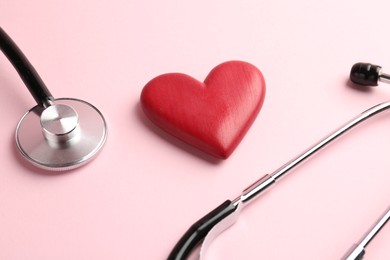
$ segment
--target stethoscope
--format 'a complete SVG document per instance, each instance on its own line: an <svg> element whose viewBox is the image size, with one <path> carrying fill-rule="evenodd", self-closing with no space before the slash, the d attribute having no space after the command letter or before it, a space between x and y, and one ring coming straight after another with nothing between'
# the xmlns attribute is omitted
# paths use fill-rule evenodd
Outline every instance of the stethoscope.
<svg viewBox="0 0 390 260"><path fill-rule="evenodd" d="M105 142L107 135L107 127L104 117L98 109L86 101L72 98L65 98L55 99L51 94L31 64L10 37L9 37L0 26L0 48L15 68L37 103L35 107L26 112L19 122L16 129L16 144L23 157L33 164L41 168L51 170L64 170L76 168L93 159L101 149ZM390 101L375 106L362 113L298 156L281 167L271 174L267 174L245 189L242 194L233 200L228 200L195 223L191 227L182 237L171 252L168 259L186 259L196 246L203 241L200 253L200 259L210 242L224 230L229 227L236 221L241 210L243 208L269 188L280 178L328 144L360 123L390 108ZM358 63L351 68L351 80L355 83L368 86L377 85L379 81L390 83L390 76L381 72L381 67L365 63ZM355 259L361 259L364 254L364 249L390 218L390 208L386 212L360 242L353 247L344 259L350 260Z"/></svg>
<svg viewBox="0 0 390 260"><path fill-rule="evenodd" d="M390 101L377 105L363 112L302 153L295 158L288 162L272 173L264 176L244 190L239 196L232 200L227 200L205 216L193 224L179 240L171 252L168 258L170 260L178 260L187 259L190 254L199 246L200 248L198 257L201 259L210 243L222 232L237 221L240 211L257 197L267 190L281 178L297 166L331 142L364 121L380 113L390 109ZM378 81L390 83L390 75L383 73L381 67L367 63L357 63L351 68L350 79L355 83L366 86L374 86L378 85ZM348 260L357 260L363 257L365 248L372 239L390 218L390 207L388 210L375 225L358 244L353 247L343 259Z"/></svg>
<svg viewBox="0 0 390 260"><path fill-rule="evenodd" d="M39 75L25 56L12 39L8 36L4 30L0 27L0 48L15 68L37 103L37 105L25 113L18 123L16 130L16 142L18 149L25 159L38 167L49 170L69 170L80 166L88 162L96 156L103 146L107 136L107 126L104 117L98 109L86 101L72 98L63 98L55 99L45 85Z"/></svg>

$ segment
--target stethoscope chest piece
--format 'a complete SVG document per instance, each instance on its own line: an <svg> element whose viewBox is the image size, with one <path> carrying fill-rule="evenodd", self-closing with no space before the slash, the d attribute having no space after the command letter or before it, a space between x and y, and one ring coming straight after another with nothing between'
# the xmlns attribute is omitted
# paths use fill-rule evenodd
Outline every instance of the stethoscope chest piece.
<svg viewBox="0 0 390 260"><path fill-rule="evenodd" d="M104 117L98 109L89 103L83 100L68 98L55 99L31 64L22 52L0 26L0 49L11 62L37 103L37 105L24 114L17 126L16 131L16 143L19 150L26 160L39 167L48 170L69 170L81 166L94 158L103 146L107 137L107 126Z"/></svg>
<svg viewBox="0 0 390 260"><path fill-rule="evenodd" d="M87 102L77 99L64 98L54 100L50 106L44 108L38 105L31 109L22 117L17 126L16 133L16 143L19 150L26 159L35 165L41 168L51 170L69 170L82 165L95 157L102 147L105 142L107 135L107 128L105 120L103 116L97 108Z"/></svg>

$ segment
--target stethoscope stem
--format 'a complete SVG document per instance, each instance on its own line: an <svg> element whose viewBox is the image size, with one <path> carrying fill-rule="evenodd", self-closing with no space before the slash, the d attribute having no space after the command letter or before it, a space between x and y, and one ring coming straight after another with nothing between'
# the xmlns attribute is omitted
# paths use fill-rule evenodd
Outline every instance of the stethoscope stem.
<svg viewBox="0 0 390 260"><path fill-rule="evenodd" d="M266 175L261 178L244 190L240 196L233 200L234 205L242 204L242 207L246 205L257 197L265 191L280 178L285 175L297 166L321 149L357 125L363 122L369 118L377 114L390 108L390 101L383 103L379 104L363 112L333 132L313 146L308 149L299 155L282 166L271 174Z"/></svg>
<svg viewBox="0 0 390 260"><path fill-rule="evenodd" d="M43 81L34 68L23 53L16 44L0 26L0 48L2 51L12 64L20 76L32 95L35 100L39 106L44 107L50 106L50 101L54 99L52 95L46 86Z"/></svg>

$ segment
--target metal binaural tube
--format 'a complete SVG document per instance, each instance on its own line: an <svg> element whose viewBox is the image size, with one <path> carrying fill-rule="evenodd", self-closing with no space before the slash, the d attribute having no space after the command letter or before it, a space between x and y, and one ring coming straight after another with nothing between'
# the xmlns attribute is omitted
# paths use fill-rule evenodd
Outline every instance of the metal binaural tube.
<svg viewBox="0 0 390 260"><path fill-rule="evenodd" d="M390 84L390 75L385 73L381 73L379 77L379 81L387 84Z"/></svg>
<svg viewBox="0 0 390 260"><path fill-rule="evenodd" d="M390 109L390 101L383 103L379 104L363 112L333 132L313 146L308 149L276 170L272 174L266 175L261 178L244 190L242 194L233 201L234 204L237 205L241 203L245 205L252 201L266 190L280 178L321 149L331 142L356 126L361 123L375 115L380 113L386 110Z"/></svg>
<svg viewBox="0 0 390 260"><path fill-rule="evenodd" d="M390 207L389 207L384 215L382 216L381 217L374 226L367 234L362 240L360 244L364 247L366 247L371 241L374 238L387 222L390 218Z"/></svg>
<svg viewBox="0 0 390 260"><path fill-rule="evenodd" d="M242 207L244 207L271 187L280 178L289 172L297 166L331 142L356 126L375 115L390 109L390 101L376 105L363 112L321 140L316 144L305 151L279 168L271 174L268 174L259 179L247 188L237 197L233 201L228 200L193 225L181 238L172 251L168 259L180 260L185 259L190 252L196 245L192 242L195 237L199 242L202 238L206 242L206 246L220 233L234 223L238 216ZM200 258L201 259L205 249L202 247ZM207 222L207 229L202 225ZM380 230L377 227L375 234ZM184 250L186 254L180 254ZM216 219L218 221L209 221ZM229 223L224 223L226 221Z"/></svg>
<svg viewBox="0 0 390 260"><path fill-rule="evenodd" d="M365 253L365 248L378 233L384 226L390 218L390 207L389 207L384 215L380 217L380 218L370 230L362 239L358 244L355 244L350 252L348 252L346 256L341 259L346 260L355 260L362 259Z"/></svg>

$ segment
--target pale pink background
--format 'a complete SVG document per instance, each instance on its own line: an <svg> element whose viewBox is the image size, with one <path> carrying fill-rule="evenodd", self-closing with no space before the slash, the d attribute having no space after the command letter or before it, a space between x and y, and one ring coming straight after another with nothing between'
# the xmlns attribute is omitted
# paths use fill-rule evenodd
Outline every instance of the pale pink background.
<svg viewBox="0 0 390 260"><path fill-rule="evenodd" d="M0 25L12 36L34 65L55 97L74 97L87 100L102 110L109 124L109 137L103 151L95 161L77 170L62 174L52 174L38 170L21 160L14 143L14 131L19 118L35 104L19 77L4 55L0 55L1 166L0 175L0 259L165 259L176 242L192 223L227 199L232 199L256 179L273 171L334 129L369 107L390 99L390 87L383 86L366 91L353 88L347 81L351 64L360 61L374 62L390 72L389 1L348 0L310 1L253 0L141 1L87 0L83 1L19 0L0 0ZM389 205L390 191L390 116L380 116L352 132L282 180L271 190L243 211L239 221L215 241L208 252L207 259L340 259L353 244L357 242ZM267 94L263 108L244 140L228 160L218 163L159 132L144 117L139 108L139 96L143 87L151 78L166 72L184 72L202 81L211 69L221 62L234 59L243 60L256 65L263 73L267 82ZM366 259L390 259L390 227L389 223L367 249Z"/></svg>

